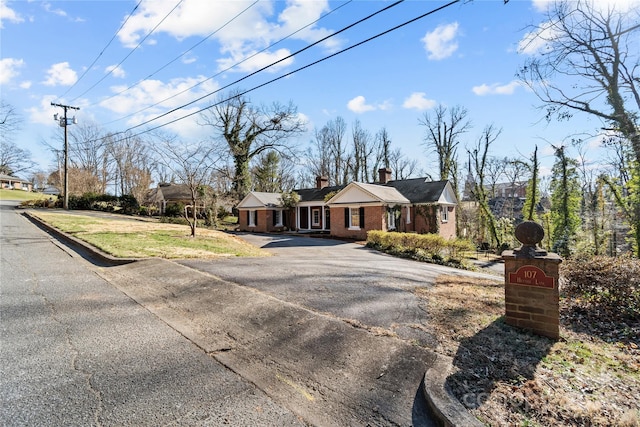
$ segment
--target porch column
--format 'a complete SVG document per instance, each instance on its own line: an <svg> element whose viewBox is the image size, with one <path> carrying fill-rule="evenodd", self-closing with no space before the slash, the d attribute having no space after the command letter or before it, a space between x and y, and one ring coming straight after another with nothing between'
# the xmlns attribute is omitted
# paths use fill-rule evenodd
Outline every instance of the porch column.
<svg viewBox="0 0 640 427"><path fill-rule="evenodd" d="M321 212L321 219L320 217L321 225L322 225L321 228L323 231L326 230L326 224L325 207L323 204Z"/></svg>
<svg viewBox="0 0 640 427"><path fill-rule="evenodd" d="M296 221L296 230L299 230L300 228L300 207L298 206L297 205L295 209L296 215L295 213Z"/></svg>
<svg viewBox="0 0 640 427"><path fill-rule="evenodd" d="M312 226L311 228L311 207L308 206L307 209L307 229L311 230Z"/></svg>

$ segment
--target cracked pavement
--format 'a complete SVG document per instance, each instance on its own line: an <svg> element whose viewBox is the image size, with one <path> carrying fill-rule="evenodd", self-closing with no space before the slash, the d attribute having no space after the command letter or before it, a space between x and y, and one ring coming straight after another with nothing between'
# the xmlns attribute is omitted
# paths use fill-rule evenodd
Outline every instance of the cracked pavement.
<svg viewBox="0 0 640 427"><path fill-rule="evenodd" d="M71 256L47 235L13 210L14 203L0 202L0 273L0 424L7 426L133 425L140 426L176 425L309 425L295 414L273 400L253 384L229 369L95 273L84 260Z"/></svg>

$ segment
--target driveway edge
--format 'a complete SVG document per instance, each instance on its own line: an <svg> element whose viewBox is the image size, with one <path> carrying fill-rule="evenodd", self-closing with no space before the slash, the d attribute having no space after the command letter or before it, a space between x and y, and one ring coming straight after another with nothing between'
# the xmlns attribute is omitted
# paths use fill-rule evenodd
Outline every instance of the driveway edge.
<svg viewBox="0 0 640 427"><path fill-rule="evenodd" d="M484 427L460 402L447 391L445 383L452 366L452 359L436 353L436 359L431 366L425 373L423 379L423 394L428 407L431 412L441 425L448 427ZM48 224L25 210L22 215L52 236L64 242L74 249L84 253L90 258L98 261L105 265L114 266L128 264L141 260L134 258L116 258L81 240ZM186 333L185 336L201 348L207 348L201 346L197 337L193 334ZM179 323L174 320L173 324Z"/></svg>

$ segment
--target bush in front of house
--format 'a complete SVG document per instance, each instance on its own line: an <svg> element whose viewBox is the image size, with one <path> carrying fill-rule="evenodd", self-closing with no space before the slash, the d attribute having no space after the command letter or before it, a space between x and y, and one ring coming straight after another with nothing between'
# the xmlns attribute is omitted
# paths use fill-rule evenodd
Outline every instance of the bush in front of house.
<svg viewBox="0 0 640 427"><path fill-rule="evenodd" d="M438 234L427 234L388 232L377 230L372 230L367 233L367 246L390 254L407 257L428 262L459 267L463 265L460 254L466 251L475 249L472 242L465 239L446 239Z"/></svg>
<svg viewBox="0 0 640 427"><path fill-rule="evenodd" d="M91 193L85 193L80 196L70 195L68 201L69 210L93 210L107 212L116 212L130 215L139 213L139 205L135 197L129 195L115 196L107 194ZM61 203L60 197L58 201Z"/></svg>
<svg viewBox="0 0 640 427"><path fill-rule="evenodd" d="M597 314L602 318L625 320L640 318L640 259L625 256L616 258L601 256L570 259L561 265L561 290L563 295L593 314Z"/></svg>

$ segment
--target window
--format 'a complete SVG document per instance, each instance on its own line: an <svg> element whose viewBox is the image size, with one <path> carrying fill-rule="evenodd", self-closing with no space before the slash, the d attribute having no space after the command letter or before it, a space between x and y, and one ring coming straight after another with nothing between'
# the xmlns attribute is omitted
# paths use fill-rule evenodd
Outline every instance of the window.
<svg viewBox="0 0 640 427"><path fill-rule="evenodd" d="M360 229L364 228L364 207L360 207L358 208L345 208L345 227L352 229Z"/></svg>
<svg viewBox="0 0 640 427"><path fill-rule="evenodd" d="M397 211L393 208L389 208L387 211L387 230L395 230L396 228L396 215Z"/></svg>
<svg viewBox="0 0 640 427"><path fill-rule="evenodd" d="M406 208L406 223L409 224L411 223L411 208L412 207L408 206Z"/></svg>
<svg viewBox="0 0 640 427"><path fill-rule="evenodd" d="M256 219L256 211L254 210L249 210L248 213L248 226L251 227L255 227L257 222Z"/></svg>
<svg viewBox="0 0 640 427"><path fill-rule="evenodd" d="M441 221L444 222L448 222L449 218L449 214L448 207L446 206L442 206L441 209Z"/></svg>
<svg viewBox="0 0 640 427"><path fill-rule="evenodd" d="M277 227L281 226L283 225L282 218L282 211L280 210L274 210L273 213L273 225Z"/></svg>
<svg viewBox="0 0 640 427"><path fill-rule="evenodd" d="M312 212L312 225L315 226L320 226L320 209L313 209Z"/></svg>

